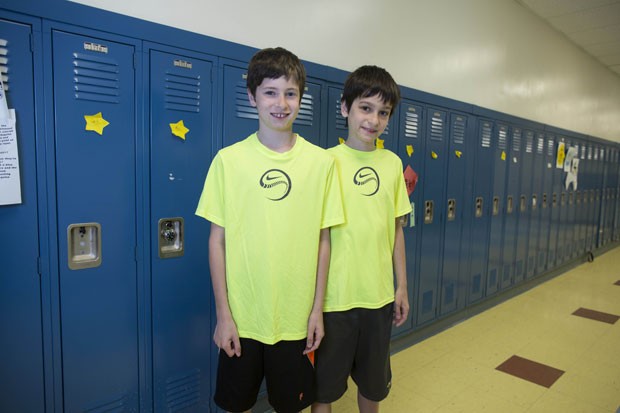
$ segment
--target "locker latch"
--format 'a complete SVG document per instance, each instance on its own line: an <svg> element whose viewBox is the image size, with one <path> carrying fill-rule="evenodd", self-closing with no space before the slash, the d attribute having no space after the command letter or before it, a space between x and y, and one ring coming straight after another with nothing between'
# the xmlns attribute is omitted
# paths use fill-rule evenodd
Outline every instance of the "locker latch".
<svg viewBox="0 0 620 413"><path fill-rule="evenodd" d="M448 204L447 221L451 221L455 220L456 214L456 200L454 199L450 199L448 200Z"/></svg>
<svg viewBox="0 0 620 413"><path fill-rule="evenodd" d="M180 217L176 217L174 218L163 218L159 220L158 225L159 240L158 244L159 258L167 258L176 257L184 255L184 228L183 230L184 219Z"/></svg>
<svg viewBox="0 0 620 413"><path fill-rule="evenodd" d="M499 196L498 198L497 196L493 198L493 214L494 216L499 214Z"/></svg>
<svg viewBox="0 0 620 413"><path fill-rule="evenodd" d="M98 223L84 223L70 224L67 229L68 253L68 265L70 269L75 270L97 267L101 265L101 225Z"/></svg>
<svg viewBox="0 0 620 413"><path fill-rule="evenodd" d="M434 210L434 201L425 201L425 207L424 222L425 224L429 224L433 222Z"/></svg>
<svg viewBox="0 0 620 413"><path fill-rule="evenodd" d="M508 196L507 201L507 214L511 214L513 211L513 196Z"/></svg>
<svg viewBox="0 0 620 413"><path fill-rule="evenodd" d="M532 196L532 210L536 210L537 208L537 196L538 195L534 194Z"/></svg>
<svg viewBox="0 0 620 413"><path fill-rule="evenodd" d="M482 217L483 213L483 198L481 197L477 197L475 201L475 217L478 218Z"/></svg>
<svg viewBox="0 0 620 413"><path fill-rule="evenodd" d="M521 195L520 200L520 212L525 212L527 208L526 200L526 196L525 195Z"/></svg>

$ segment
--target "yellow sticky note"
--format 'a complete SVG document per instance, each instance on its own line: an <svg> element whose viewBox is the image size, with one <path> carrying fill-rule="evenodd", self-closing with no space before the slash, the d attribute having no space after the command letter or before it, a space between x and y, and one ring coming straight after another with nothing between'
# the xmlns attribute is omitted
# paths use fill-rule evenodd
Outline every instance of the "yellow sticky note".
<svg viewBox="0 0 620 413"><path fill-rule="evenodd" d="M338 140L339 140L339 144L344 144L345 142L345 140L341 137L339 137Z"/></svg>
<svg viewBox="0 0 620 413"><path fill-rule="evenodd" d="M455 154L457 158L461 158L462 154L462 152L457 150L456 149Z"/></svg>
<svg viewBox="0 0 620 413"><path fill-rule="evenodd" d="M431 156L433 159L437 159L438 157L437 153L436 153L433 151L431 151Z"/></svg>
<svg viewBox="0 0 620 413"><path fill-rule="evenodd" d="M189 131L189 130L184 124L184 122L185 121L181 120L176 123L171 123L169 124L173 135L178 137L184 140L186 139L186 135Z"/></svg>
<svg viewBox="0 0 620 413"><path fill-rule="evenodd" d="M385 148L384 147L384 140L377 138L376 141L376 148L381 149Z"/></svg>
<svg viewBox="0 0 620 413"><path fill-rule="evenodd" d="M103 134L103 129L110 124L104 119L101 112L94 115L83 115L86 122L85 131L93 131L101 135Z"/></svg>
<svg viewBox="0 0 620 413"><path fill-rule="evenodd" d="M406 145L406 150L409 157L414 153L414 149L412 145Z"/></svg>
<svg viewBox="0 0 620 413"><path fill-rule="evenodd" d="M501 156L501 160L504 161L506 160L506 152L504 151L502 151Z"/></svg>

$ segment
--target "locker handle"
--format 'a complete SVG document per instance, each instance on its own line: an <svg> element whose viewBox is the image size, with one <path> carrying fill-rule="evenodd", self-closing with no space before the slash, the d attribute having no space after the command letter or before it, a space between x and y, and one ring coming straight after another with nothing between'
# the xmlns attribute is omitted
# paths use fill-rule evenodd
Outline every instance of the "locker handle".
<svg viewBox="0 0 620 413"><path fill-rule="evenodd" d="M483 198L481 197L477 197L475 201L475 209L476 207L475 213L475 217L478 218L482 217L483 213Z"/></svg>
<svg viewBox="0 0 620 413"><path fill-rule="evenodd" d="M173 218L163 218L158 221L158 252L159 258L170 258L184 255L184 219L181 217L175 217Z"/></svg>
<svg viewBox="0 0 620 413"><path fill-rule="evenodd" d="M456 200L454 199L449 199L448 202L448 206L447 221L451 221L455 220L456 214Z"/></svg>
<svg viewBox="0 0 620 413"><path fill-rule="evenodd" d="M526 197L525 195L521 195L520 200L520 212L525 212L527 209Z"/></svg>
<svg viewBox="0 0 620 413"><path fill-rule="evenodd" d="M68 255L68 265L70 269L75 270L97 267L101 265L102 259L101 250L102 252L101 239L101 224L92 222L90 223L82 223L70 224L67 229Z"/></svg>
<svg viewBox="0 0 620 413"><path fill-rule="evenodd" d="M545 192L543 195L543 199L542 208L545 209L547 208L547 195Z"/></svg>
<svg viewBox="0 0 620 413"><path fill-rule="evenodd" d="M513 210L513 198L512 196L508 196L507 201L507 214L512 214Z"/></svg>
<svg viewBox="0 0 620 413"><path fill-rule="evenodd" d="M499 196L498 198L497 196L493 198L493 215L495 216L499 214Z"/></svg>
<svg viewBox="0 0 620 413"><path fill-rule="evenodd" d="M532 196L532 210L536 210L537 208L537 196L538 195L534 194Z"/></svg>
<svg viewBox="0 0 620 413"><path fill-rule="evenodd" d="M425 224L429 224L433 222L434 210L434 201L425 201L425 207L424 222Z"/></svg>
<svg viewBox="0 0 620 413"><path fill-rule="evenodd" d="M557 205L557 193L553 193L552 196L552 208L555 208Z"/></svg>

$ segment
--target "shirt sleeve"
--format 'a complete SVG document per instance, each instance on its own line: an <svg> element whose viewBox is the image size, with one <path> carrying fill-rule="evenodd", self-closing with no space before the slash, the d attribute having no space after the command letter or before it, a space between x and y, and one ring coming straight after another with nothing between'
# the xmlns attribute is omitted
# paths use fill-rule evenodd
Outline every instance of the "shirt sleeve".
<svg viewBox="0 0 620 413"><path fill-rule="evenodd" d="M205 219L222 227L225 227L225 207L224 184L224 167L222 159L219 153L218 153L211 164L205 181L203 189L195 214Z"/></svg>
<svg viewBox="0 0 620 413"><path fill-rule="evenodd" d="M321 223L321 229L327 228L344 223L344 213L340 185L340 181L337 174L338 174L335 162L332 158L328 169L323 206L323 211Z"/></svg>

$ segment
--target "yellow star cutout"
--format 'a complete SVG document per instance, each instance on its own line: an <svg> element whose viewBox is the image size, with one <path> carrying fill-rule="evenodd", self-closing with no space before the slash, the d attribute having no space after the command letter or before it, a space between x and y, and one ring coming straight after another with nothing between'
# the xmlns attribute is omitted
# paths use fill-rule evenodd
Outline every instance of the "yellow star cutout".
<svg viewBox="0 0 620 413"><path fill-rule="evenodd" d="M414 153L414 149L412 145L406 145L406 150L409 157Z"/></svg>
<svg viewBox="0 0 620 413"><path fill-rule="evenodd" d="M502 151L501 156L501 160L504 161L506 160L506 152L504 151Z"/></svg>
<svg viewBox="0 0 620 413"><path fill-rule="evenodd" d="M438 157L437 153L436 153L433 151L431 151L431 157L434 159L438 159Z"/></svg>
<svg viewBox="0 0 620 413"><path fill-rule="evenodd" d="M384 140L377 138L376 141L376 148L379 149L383 149L384 147Z"/></svg>
<svg viewBox="0 0 620 413"><path fill-rule="evenodd" d="M170 126L172 134L184 140L186 139L186 135L189 131L189 130L184 124L183 120L181 120L176 123L170 123Z"/></svg>
<svg viewBox="0 0 620 413"><path fill-rule="evenodd" d="M85 131L94 131L101 135L103 134L103 129L110 124L104 119L101 112L94 115L83 115L86 122Z"/></svg>
<svg viewBox="0 0 620 413"><path fill-rule="evenodd" d="M457 150L456 152L455 150L455 154L457 158L461 158L462 154L462 152Z"/></svg>
<svg viewBox="0 0 620 413"><path fill-rule="evenodd" d="M339 144L341 144L345 143L345 140L341 137L339 137L338 140L339 140Z"/></svg>

